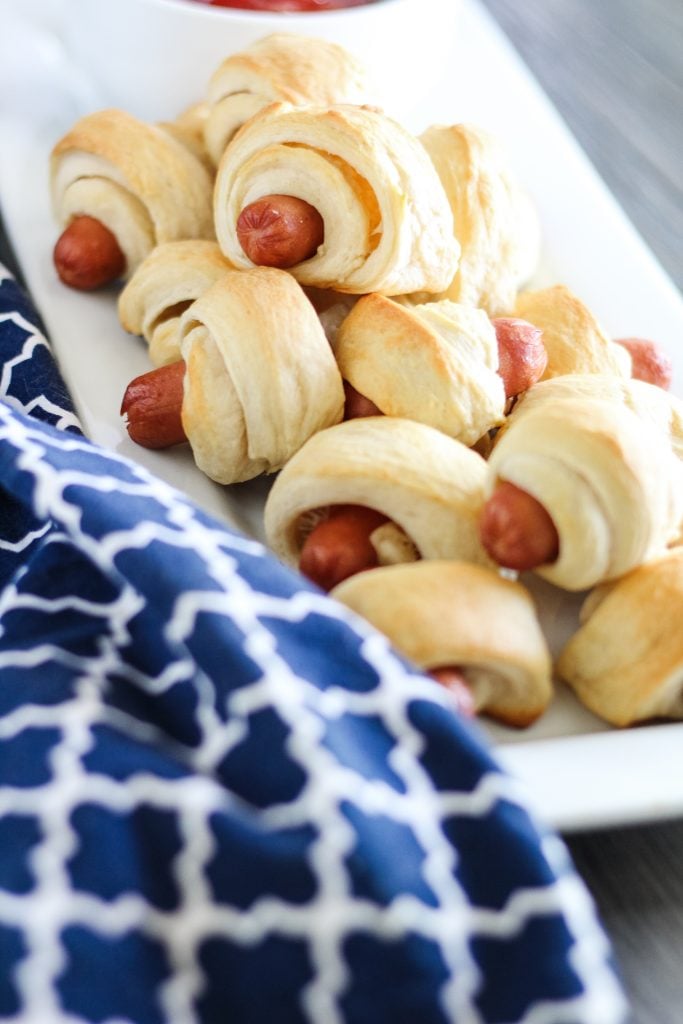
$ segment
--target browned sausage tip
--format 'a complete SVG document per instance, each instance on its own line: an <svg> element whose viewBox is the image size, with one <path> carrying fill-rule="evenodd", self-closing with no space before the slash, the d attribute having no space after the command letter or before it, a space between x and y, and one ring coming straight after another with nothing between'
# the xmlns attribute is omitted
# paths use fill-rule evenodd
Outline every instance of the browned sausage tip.
<svg viewBox="0 0 683 1024"><path fill-rule="evenodd" d="M474 696L465 676L461 670L453 665L429 669L429 674L449 691L459 712L466 717L474 717L476 713Z"/></svg>
<svg viewBox="0 0 683 1024"><path fill-rule="evenodd" d="M183 360L156 369L139 376L130 382L124 395L121 407L121 415L126 417L126 425L130 438L141 446L152 449L161 449L185 442L187 438L182 423L181 414L183 398L183 382L185 367Z"/></svg>
<svg viewBox="0 0 683 1024"><path fill-rule="evenodd" d="M504 381L506 398L516 396L526 390L539 380L546 369L548 357L540 329L534 325L521 319L508 317L497 317L492 320L496 333L498 345L499 362L498 373Z"/></svg>
<svg viewBox="0 0 683 1024"><path fill-rule="evenodd" d="M332 508L328 519L319 523L307 538L301 550L299 566L301 572L324 590L330 590L345 579L359 572L376 567L378 563L377 554L370 540L370 536L375 529L387 521L387 517L376 511L363 506L341 505Z"/></svg>
<svg viewBox="0 0 683 1024"><path fill-rule="evenodd" d="M288 195L270 195L255 201L242 210L237 220L236 231L239 242L247 257L256 265L287 269L312 257L324 240L324 222L318 211L304 200Z"/></svg>
<svg viewBox="0 0 683 1024"><path fill-rule="evenodd" d="M671 360L658 343L650 340L638 338L625 338L614 340L628 350L632 358L632 377L652 384L667 390L671 387L673 373L673 365Z"/></svg>
<svg viewBox="0 0 683 1024"><path fill-rule="evenodd" d="M355 418L362 418L372 416L383 415L381 411L376 404L356 390L346 379L343 383L345 395L344 420L349 420Z"/></svg>
<svg viewBox="0 0 683 1024"><path fill-rule="evenodd" d="M61 281L70 287L80 290L94 290L120 278L125 271L126 261L115 236L107 227L95 218L83 215L72 220L58 240L53 250L53 259L56 271Z"/></svg>
<svg viewBox="0 0 683 1024"><path fill-rule="evenodd" d="M502 481L498 486L483 508L479 523L480 538L487 553L500 566L519 571L526 571L555 561L559 553L559 536L550 515L537 499L510 482Z"/></svg>

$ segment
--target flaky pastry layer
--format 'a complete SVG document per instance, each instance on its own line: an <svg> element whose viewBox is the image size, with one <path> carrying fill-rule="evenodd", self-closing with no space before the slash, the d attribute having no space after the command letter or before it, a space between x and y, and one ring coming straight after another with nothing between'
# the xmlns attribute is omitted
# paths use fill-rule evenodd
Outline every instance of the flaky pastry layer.
<svg viewBox="0 0 683 1024"><path fill-rule="evenodd" d="M288 102L296 106L311 104L328 106L340 103L362 104L371 101L366 72L358 60L344 48L330 41L290 33L280 32L268 35L242 51L227 57L211 76L207 92L208 113L204 128L204 138L207 149L215 165L219 163L224 150L242 124L265 106L273 102Z"/></svg>
<svg viewBox="0 0 683 1024"><path fill-rule="evenodd" d="M182 421L198 467L211 478L226 485L276 471L316 432L339 421L343 413L344 396L341 378L318 317L296 281L284 271L262 268L246 271L228 271L185 311L180 323L181 351L186 364Z"/></svg>
<svg viewBox="0 0 683 1024"><path fill-rule="evenodd" d="M369 399L386 415L414 419L434 427L470 446L504 419L505 397L504 385L498 373L498 350L495 330L486 312L444 300L433 303L405 307L383 296L372 294L360 299L341 325L335 341L335 353L343 376L356 390Z"/></svg>
<svg viewBox="0 0 683 1024"><path fill-rule="evenodd" d="M324 222L324 241L312 257L292 267L290 272L303 284L358 294L378 291L388 295L421 290L437 292L447 285L456 269L459 247L453 235L452 216L444 191L424 148L403 127L377 110L351 106L293 108L290 104L274 104L261 111L242 127L224 154L217 172L214 207L217 238L225 255L238 268L254 265L243 251L236 232L240 211L262 197L283 194L300 198L317 210Z"/></svg>
<svg viewBox="0 0 683 1024"><path fill-rule="evenodd" d="M126 276L130 275L155 245L178 239L214 237L211 200L213 180L200 160L184 145L161 127L149 125L120 110L108 109L82 117L56 144L51 154L50 173L53 209L58 222L65 227L77 216L88 215L103 223L115 236L126 260Z"/></svg>
<svg viewBox="0 0 683 1024"><path fill-rule="evenodd" d="M174 362L181 358L179 328L182 313L230 268L217 243L209 240L184 240L162 244L154 248L136 270L120 294L118 302L118 315L124 329L130 333L143 336L149 345L150 358L155 367Z"/></svg>
<svg viewBox="0 0 683 1024"><path fill-rule="evenodd" d="M272 487L264 509L264 524L268 543L281 559L296 566L305 536L301 524L312 511L340 504L363 505L381 512L401 528L423 558L455 558L490 565L479 540L477 522L484 499L486 464L481 456L459 442L426 425L398 418L370 417L347 421L313 436L285 466Z"/></svg>
<svg viewBox="0 0 683 1024"><path fill-rule="evenodd" d="M455 666L462 671L474 695L475 709L513 726L526 726L542 714L551 699L551 660L530 593L519 583L506 580L490 569L462 562L434 560L370 570L345 580L330 594L362 616L390 639L396 648L423 669Z"/></svg>
<svg viewBox="0 0 683 1024"><path fill-rule="evenodd" d="M455 235L461 248L461 256L457 271L448 285L438 297L484 309L492 316L508 313L512 307L518 290L534 273L539 259L540 235L538 216L529 198L519 185L506 154L498 140L486 132L470 124L434 125L419 136L439 175L452 210Z"/></svg>
<svg viewBox="0 0 683 1024"><path fill-rule="evenodd" d="M622 377L631 377L631 357L626 349L609 338L590 309L564 285L556 285L540 290L523 292L518 295L513 311L513 315L529 321L543 331L543 339L548 355L548 361L543 380L566 374L612 374Z"/></svg>
<svg viewBox="0 0 683 1024"><path fill-rule="evenodd" d="M683 475L668 438L652 424L646 422L621 401L572 395L540 402L513 412L488 461L490 492L499 480L509 481L536 498L551 516L559 536L559 556L553 564L540 567L535 571L553 583L568 590L581 590L620 576L664 550L677 534L683 509Z"/></svg>
<svg viewBox="0 0 683 1024"><path fill-rule="evenodd" d="M683 719L683 549L677 548L636 569L611 586L606 586L590 596L583 624L565 646L557 662L557 673L569 683L581 701L597 715L616 726L624 726L659 717Z"/></svg>

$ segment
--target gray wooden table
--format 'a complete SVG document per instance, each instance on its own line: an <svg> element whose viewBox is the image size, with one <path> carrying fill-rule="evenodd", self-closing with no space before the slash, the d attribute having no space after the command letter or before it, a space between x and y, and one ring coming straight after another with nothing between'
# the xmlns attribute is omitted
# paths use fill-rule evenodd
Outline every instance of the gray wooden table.
<svg viewBox="0 0 683 1024"><path fill-rule="evenodd" d="M652 251L680 289L683 285L683 0L483 0L522 56ZM683 820L665 824L604 831L570 837L567 842L576 865L592 893L614 949L631 1004L633 1024L681 1024L683 1020L683 824Z"/></svg>

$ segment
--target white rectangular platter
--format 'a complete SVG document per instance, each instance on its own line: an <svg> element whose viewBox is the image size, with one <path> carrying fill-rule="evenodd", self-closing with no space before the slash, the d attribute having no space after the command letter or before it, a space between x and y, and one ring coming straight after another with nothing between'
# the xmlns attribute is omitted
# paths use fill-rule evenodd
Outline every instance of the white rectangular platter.
<svg viewBox="0 0 683 1024"><path fill-rule="evenodd" d="M430 124L468 121L492 131L505 142L515 167L538 207L544 234L542 264L534 286L565 282L593 309L610 335L656 337L676 361L675 392L683 395L683 304L678 293L639 238L503 35L475 0L463 0L450 60L429 92L404 118L407 127L419 132ZM53 38L8 16L3 19L3 58L0 70L0 201L5 222L30 290L42 314L58 360L89 437L137 461L190 495L202 507L230 524L261 538L261 508L269 484L263 480L231 488L218 487L198 472L187 450L158 453L138 448L128 440L118 411L127 382L150 368L143 343L123 333L116 316L116 293L76 294L58 284L50 258L57 232L48 206L47 163L50 147L80 114L103 105L75 68L68 65ZM564 831L652 821L683 814L683 724L660 724L622 731L611 730L577 704L572 695L559 685L552 707L536 725L522 733L483 724L501 762L526 785L530 803L546 822ZM533 588L550 643L556 650L575 625L578 601L542 584Z"/></svg>

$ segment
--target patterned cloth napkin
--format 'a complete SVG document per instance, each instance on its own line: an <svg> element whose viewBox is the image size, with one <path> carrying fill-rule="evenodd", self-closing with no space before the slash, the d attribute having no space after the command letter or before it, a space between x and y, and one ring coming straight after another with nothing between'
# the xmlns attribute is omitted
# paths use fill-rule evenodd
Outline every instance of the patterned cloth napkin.
<svg viewBox="0 0 683 1024"><path fill-rule="evenodd" d="M258 543L232 532L141 468L84 440L31 305L0 267L0 865L0 1019L43 1024L80 1022L317 1024L478 1024L610 1024L624 1019L624 1002L590 898L574 872L560 839L531 820L515 782L497 768L477 727L457 718L442 690L395 654L382 637L270 557Z"/></svg>

